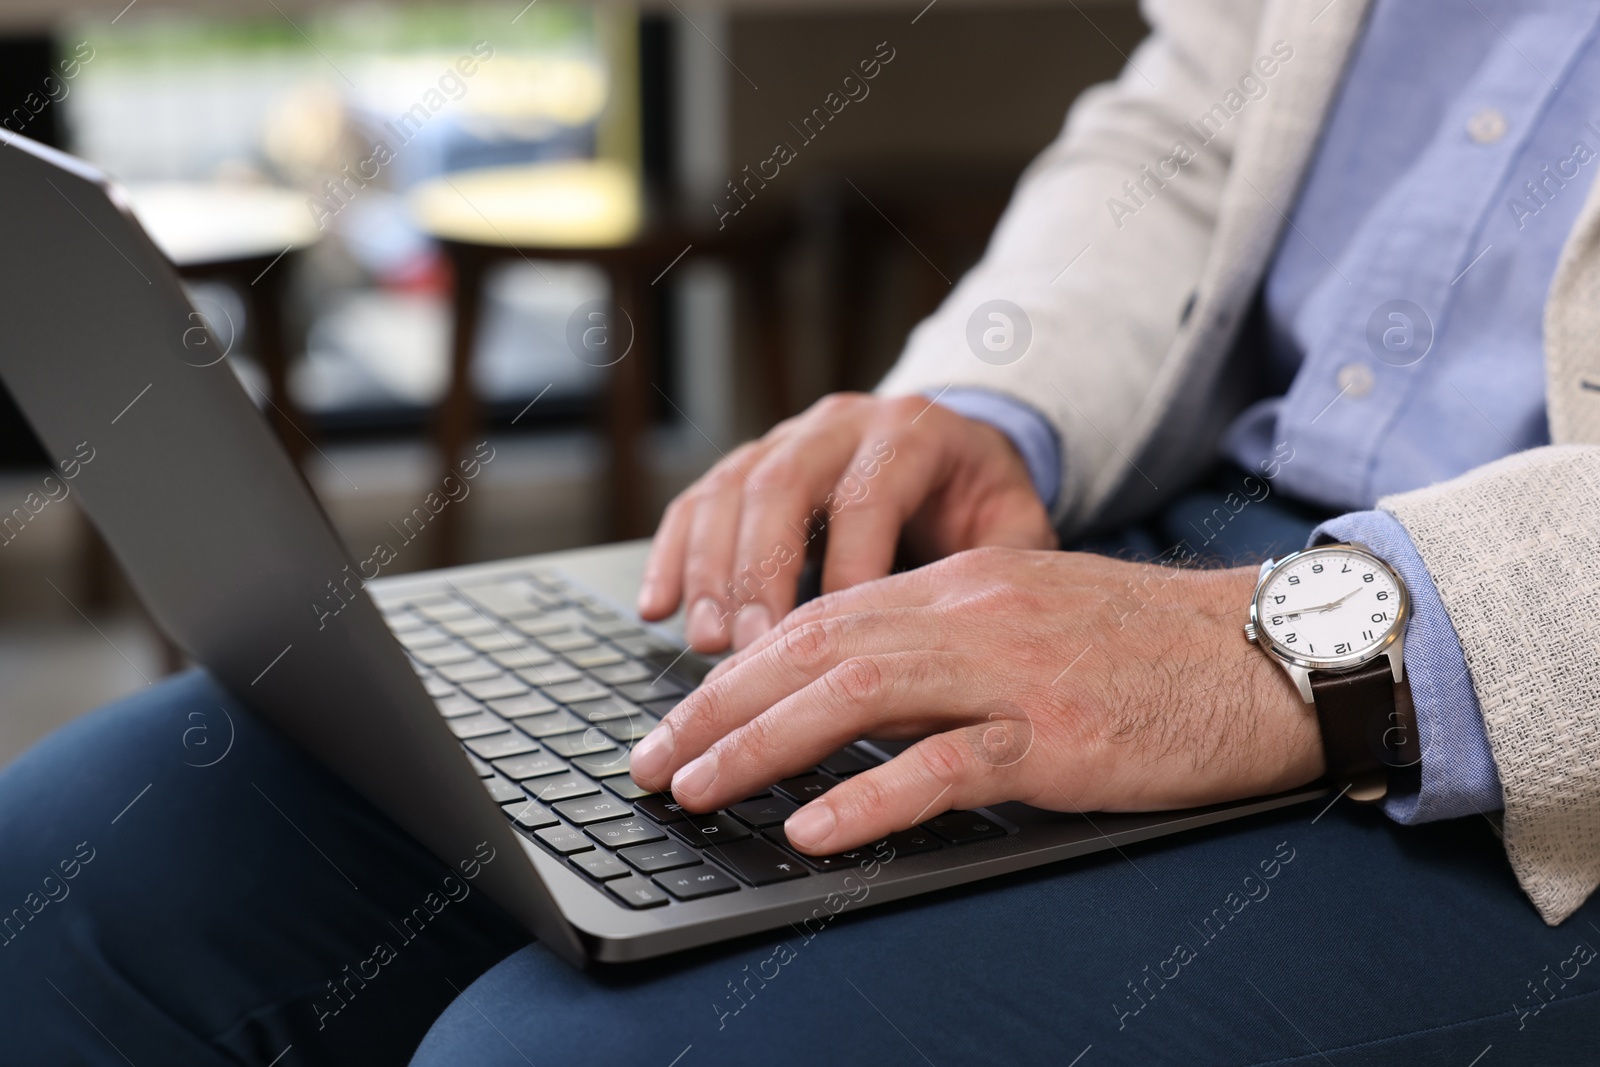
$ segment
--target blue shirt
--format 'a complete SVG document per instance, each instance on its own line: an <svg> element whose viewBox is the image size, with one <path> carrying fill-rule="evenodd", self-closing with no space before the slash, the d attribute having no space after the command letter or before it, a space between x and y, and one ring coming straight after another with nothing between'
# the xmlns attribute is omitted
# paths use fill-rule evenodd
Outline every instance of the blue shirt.
<svg viewBox="0 0 1600 1067"><path fill-rule="evenodd" d="M1250 468L1280 440L1293 444L1296 457L1274 483L1285 492L1331 508L1370 509L1378 497L1444 480L1508 454L1547 443L1542 323L1545 298L1562 248L1600 165L1600 2L1569 0L1376 0L1264 285L1272 396L1247 409L1229 430L1223 452ZM1458 639L1425 567L1401 525L1385 512L1354 510L1320 526L1317 535L1364 542L1399 570L1414 599L1405 655L1424 753L1421 793L1388 801L1388 814L1406 823L1500 808L1500 787ZM992 395L951 391L940 403L995 425L1015 440L1047 505L1060 482L1054 430L1034 409Z"/></svg>

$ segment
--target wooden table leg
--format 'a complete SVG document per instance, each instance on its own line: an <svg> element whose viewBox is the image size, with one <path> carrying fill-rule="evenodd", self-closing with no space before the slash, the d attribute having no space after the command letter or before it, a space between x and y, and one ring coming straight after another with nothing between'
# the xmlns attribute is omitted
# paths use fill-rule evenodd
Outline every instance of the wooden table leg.
<svg viewBox="0 0 1600 1067"><path fill-rule="evenodd" d="M649 535L653 510L648 473L641 459L641 440L648 424L655 360L654 344L656 321L653 299L658 295L643 276L649 265L620 256L607 264L612 288L613 323L621 324L623 311L632 324L632 348L610 371L606 391L604 422L609 454L606 493L606 529L609 540L620 540Z"/></svg>
<svg viewBox="0 0 1600 1067"><path fill-rule="evenodd" d="M455 472L455 465L468 449L469 439L480 422L477 400L472 379L474 353L482 308L484 281L491 257L478 247L448 243L444 245L454 273L453 320L450 379L447 392L438 412L435 435L439 464L439 480ZM466 526L465 500L452 503L437 516L431 535L431 565L438 568L462 561Z"/></svg>

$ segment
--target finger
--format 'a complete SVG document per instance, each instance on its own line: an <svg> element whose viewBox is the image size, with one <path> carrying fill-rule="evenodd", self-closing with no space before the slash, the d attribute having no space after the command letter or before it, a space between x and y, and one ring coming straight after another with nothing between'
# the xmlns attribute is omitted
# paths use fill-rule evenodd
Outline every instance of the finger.
<svg viewBox="0 0 1600 1067"><path fill-rule="evenodd" d="M686 490L669 504L653 539L646 563L637 602L638 611L643 619L654 621L667 617L676 609L682 598L684 557L694 510L694 496Z"/></svg>
<svg viewBox="0 0 1600 1067"><path fill-rule="evenodd" d="M867 432L834 492L840 503L830 522L827 551L824 563L822 588L830 593L890 574L903 525L924 503L943 465L940 450L932 445L908 446L905 432ZM898 439L898 448L890 444L891 436Z"/></svg>
<svg viewBox="0 0 1600 1067"><path fill-rule="evenodd" d="M806 624L830 617L869 613L884 614L884 624L903 638L908 632L886 614L904 608L920 608L932 603L937 593L923 572L919 570L825 595L798 607L754 642L718 663L706 677L707 683L725 676Z"/></svg>
<svg viewBox="0 0 1600 1067"><path fill-rule="evenodd" d="M848 657L797 692L790 694L710 746L702 755L683 766L674 776L672 790L678 802L693 811L708 811L734 803L779 780L810 769L829 754L867 734L877 737L920 736L958 720L960 661L954 653L920 650Z"/></svg>
<svg viewBox="0 0 1600 1067"><path fill-rule="evenodd" d="M1059 537L1031 484L997 496L988 506L985 514L974 517L971 547L1009 547L1027 549L1053 549L1059 546Z"/></svg>
<svg viewBox="0 0 1600 1067"><path fill-rule="evenodd" d="M738 518L747 483L746 469L763 448L757 441L738 448L703 477L698 487L686 550L684 572L684 598L689 607L684 629L690 645L698 652L716 652L726 649L731 631L727 621L733 610L727 603L727 585L733 562Z"/></svg>
<svg viewBox="0 0 1600 1067"><path fill-rule="evenodd" d="M721 738L808 685L848 658L902 650L918 644L894 646L897 640L931 643L931 625L924 612L907 610L894 626L880 625L877 616L823 617L790 632L782 642L769 645L761 655L747 661L740 669L703 684L677 705L635 750L631 765L636 781L646 788L664 789L682 766L700 755ZM898 639L896 631L908 636Z"/></svg>
<svg viewBox="0 0 1600 1067"><path fill-rule="evenodd" d="M812 425L775 444L751 470L751 488L741 514L734 582L743 605L734 618L733 643L737 649L749 645L794 606L797 585L808 543L819 533L826 520L826 512L816 513L854 449L855 435L837 421Z"/></svg>
<svg viewBox="0 0 1600 1067"><path fill-rule="evenodd" d="M884 764L850 778L790 816L783 827L791 845L808 854L827 855L875 841L895 831L907 829L950 809L979 807L1006 800L1015 775L1013 766L997 766L985 760L972 742L967 729L931 735Z"/></svg>

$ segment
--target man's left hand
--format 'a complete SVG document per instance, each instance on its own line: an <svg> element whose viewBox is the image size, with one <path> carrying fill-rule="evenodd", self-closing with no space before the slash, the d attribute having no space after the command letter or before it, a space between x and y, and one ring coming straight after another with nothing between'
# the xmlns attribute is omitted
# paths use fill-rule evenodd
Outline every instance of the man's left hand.
<svg viewBox="0 0 1600 1067"><path fill-rule="evenodd" d="M1118 561L1098 555L994 548L964 552L925 567L832 593L799 608L761 638L722 663L633 751L631 772L641 787L667 789L690 811L710 811L740 801L775 781L804 771L857 738L922 739L894 759L846 780L790 817L785 827L792 845L810 854L832 854L905 829L952 808L969 809L1013 799L1061 811L1170 810L1292 789L1323 773L1323 756L1315 716L1280 669L1243 639L1241 627L1256 580L1256 569L1196 570Z"/></svg>

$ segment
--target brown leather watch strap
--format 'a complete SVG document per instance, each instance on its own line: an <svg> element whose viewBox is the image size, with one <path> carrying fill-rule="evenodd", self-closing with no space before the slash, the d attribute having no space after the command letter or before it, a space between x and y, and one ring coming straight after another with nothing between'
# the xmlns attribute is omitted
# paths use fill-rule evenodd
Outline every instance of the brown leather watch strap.
<svg viewBox="0 0 1600 1067"><path fill-rule="evenodd" d="M1388 657L1381 657L1347 672L1314 671L1309 674L1323 741L1328 779L1335 783L1351 782L1350 795L1355 799L1375 800L1383 796L1391 784L1409 787L1419 772L1420 752L1411 702L1398 696Z"/></svg>

